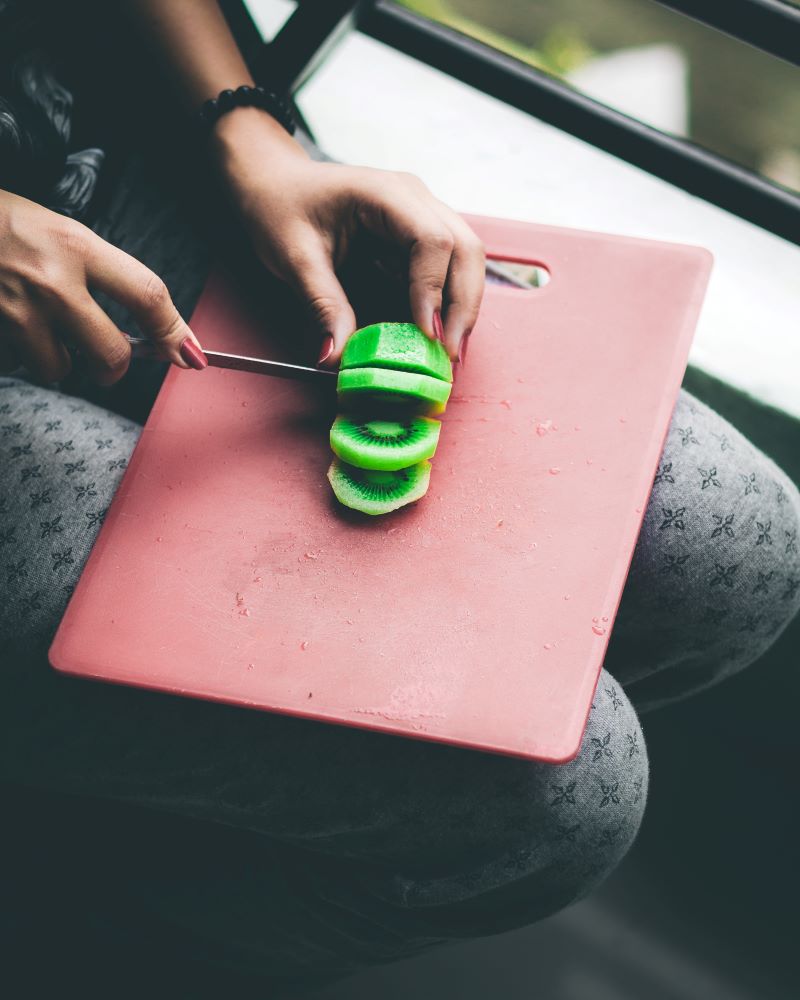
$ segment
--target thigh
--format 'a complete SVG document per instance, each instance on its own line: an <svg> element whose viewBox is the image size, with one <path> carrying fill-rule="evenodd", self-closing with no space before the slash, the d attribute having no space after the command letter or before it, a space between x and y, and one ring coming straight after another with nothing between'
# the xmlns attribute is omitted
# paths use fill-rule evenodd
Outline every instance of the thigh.
<svg viewBox="0 0 800 1000"><path fill-rule="evenodd" d="M393 764L377 769L384 800L382 813L371 822L374 852L332 855L267 838L229 827L150 821L131 824L129 817L99 838L131 858L124 876L116 875L112 891L143 927L164 929L171 952L176 928L180 930L179 943L219 965L265 972L274 980L305 983L337 977L372 964L403 958L445 941L507 931L545 918L587 893L616 867L638 832L647 794L647 755L639 723L619 684L603 672L578 758L562 766L540 765L461 750L442 754L437 746L392 739L397 761L409 765L408 750L416 748L432 776L413 770L414 783L419 780L424 812L412 807L413 827L405 822L414 790L403 790ZM350 823L354 836L367 836L350 815L345 781L338 819L340 826ZM471 795L448 798L448 786L464 774L472 778ZM437 789L438 801L430 801L425 788ZM360 776L366 788L370 779L363 769Z"/></svg>
<svg viewBox="0 0 800 1000"><path fill-rule="evenodd" d="M77 399L12 378L0 378L0 561L0 644L5 652L4 668L19 671L28 656L42 656L61 616L138 437L139 428L131 422Z"/></svg>
<svg viewBox="0 0 800 1000"><path fill-rule="evenodd" d="M641 727L620 686L603 673L579 756L568 764L553 766L63 677L47 667L46 651L137 436L137 426L84 402L8 379L0 381L0 407L7 430L0 483L4 520L0 639L4 649L0 773L4 780L158 809L189 819L207 819L250 838L224 859L212 849L205 855L203 883L196 881L196 865L174 856L171 880L154 864L152 879L140 872L130 891L203 939L215 939L229 959L296 970L339 970L407 954L436 940L489 933L541 919L586 892L612 870L630 846L640 823L647 790L647 761Z"/></svg>
<svg viewBox="0 0 800 1000"><path fill-rule="evenodd" d="M800 607L800 556L798 552L800 497L796 488L776 465L723 418L682 390L671 421L605 663L625 685L639 708L665 703L712 684L755 662L783 631Z"/></svg>
<svg viewBox="0 0 800 1000"><path fill-rule="evenodd" d="M294 845L343 856L414 866L419 858L438 874L479 861L509 832L509 804L521 799L517 821L523 829L533 821L529 804L549 795L549 770L526 762L429 743L109 685L80 682L50 670L46 652L137 436L136 426L87 403L7 379L0 393L8 428L0 486L8 527L4 532L0 640L9 654L2 665L7 689L2 736L7 748L0 765L8 778L75 793L109 797L258 831ZM611 760L607 742L598 760ZM124 601L124 594L109 594L109 601Z"/></svg>

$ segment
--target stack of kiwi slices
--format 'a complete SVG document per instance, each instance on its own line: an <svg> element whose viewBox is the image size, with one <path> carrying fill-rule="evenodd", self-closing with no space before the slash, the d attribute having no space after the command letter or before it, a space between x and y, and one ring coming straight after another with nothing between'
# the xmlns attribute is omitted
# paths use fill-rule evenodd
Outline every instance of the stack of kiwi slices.
<svg viewBox="0 0 800 1000"><path fill-rule="evenodd" d="M436 451L442 424L433 418L444 411L452 386L452 366L443 345L429 338L413 323L374 323L353 333L343 352L337 386L341 412L331 428L330 443L336 456L327 475L337 498L343 505L370 515L382 515L419 499L428 491L431 469L430 459Z"/></svg>

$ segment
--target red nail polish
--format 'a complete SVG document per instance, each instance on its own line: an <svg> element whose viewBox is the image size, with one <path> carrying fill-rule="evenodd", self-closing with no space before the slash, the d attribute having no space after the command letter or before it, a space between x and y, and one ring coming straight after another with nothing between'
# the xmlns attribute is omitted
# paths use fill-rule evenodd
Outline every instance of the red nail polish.
<svg viewBox="0 0 800 1000"><path fill-rule="evenodd" d="M440 310L436 309L433 314L433 327L436 339L440 342L444 344L444 333Z"/></svg>
<svg viewBox="0 0 800 1000"><path fill-rule="evenodd" d="M184 361L192 368L196 370L202 370L208 367L208 360L203 352L189 337L185 338L180 347L179 352Z"/></svg>
<svg viewBox="0 0 800 1000"><path fill-rule="evenodd" d="M323 342L320 356L318 360L318 364L323 364L329 357L333 351L334 341L332 336L328 335Z"/></svg>

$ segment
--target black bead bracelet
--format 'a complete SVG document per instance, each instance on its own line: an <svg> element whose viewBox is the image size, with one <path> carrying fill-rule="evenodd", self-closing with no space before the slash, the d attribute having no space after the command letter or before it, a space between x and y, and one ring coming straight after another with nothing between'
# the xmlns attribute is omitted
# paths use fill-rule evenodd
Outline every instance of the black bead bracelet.
<svg viewBox="0 0 800 1000"><path fill-rule="evenodd" d="M215 98L205 101L200 110L200 117L204 124L210 128L224 114L237 107L256 107L268 113L292 136L295 132L296 124L288 97L258 86L252 87L244 84L235 90L225 89Z"/></svg>

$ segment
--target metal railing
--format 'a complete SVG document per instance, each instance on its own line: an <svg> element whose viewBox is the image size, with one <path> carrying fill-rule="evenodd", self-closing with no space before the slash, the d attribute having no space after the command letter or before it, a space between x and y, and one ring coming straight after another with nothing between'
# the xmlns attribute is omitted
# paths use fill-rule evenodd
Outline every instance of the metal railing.
<svg viewBox="0 0 800 1000"><path fill-rule="evenodd" d="M690 141L655 129L588 97L557 78L459 32L421 16L389 0L303 0L271 44L265 45L253 37L257 32L239 0L224 0L223 4L258 80L292 90L299 86L343 27L351 26L510 105L571 134L740 217L800 245L800 195ZM793 63L800 63L800 10L780 0L656 0L664 5Z"/></svg>
<svg viewBox="0 0 800 1000"><path fill-rule="evenodd" d="M796 65L800 64L800 8L793 6L785 0L655 0L661 5L672 9L773 55Z"/></svg>

